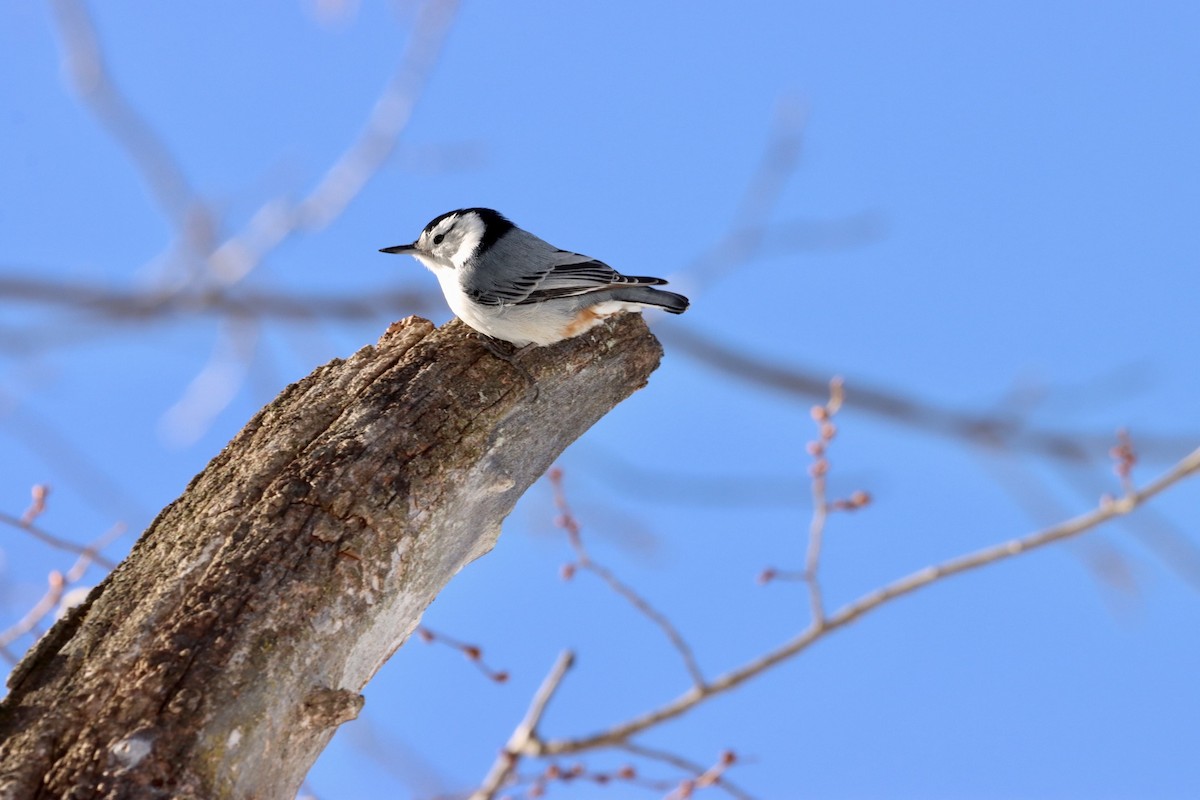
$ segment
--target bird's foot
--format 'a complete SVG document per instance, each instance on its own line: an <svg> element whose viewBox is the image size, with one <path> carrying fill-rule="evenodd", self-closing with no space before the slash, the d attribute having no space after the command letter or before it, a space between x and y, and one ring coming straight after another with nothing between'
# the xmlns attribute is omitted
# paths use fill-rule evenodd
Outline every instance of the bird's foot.
<svg viewBox="0 0 1200 800"><path fill-rule="evenodd" d="M527 383L526 399L537 400L540 393L533 375L523 366L516 361L517 357L537 345L531 343L521 347L517 347L511 343L488 336L480 332L479 337L483 345L491 354L508 363L526 379Z"/></svg>

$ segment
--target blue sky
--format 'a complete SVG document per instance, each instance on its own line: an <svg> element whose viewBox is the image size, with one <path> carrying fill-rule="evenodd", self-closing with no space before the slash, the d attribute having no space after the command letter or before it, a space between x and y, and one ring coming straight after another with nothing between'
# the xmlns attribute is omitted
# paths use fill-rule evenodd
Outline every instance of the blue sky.
<svg viewBox="0 0 1200 800"><path fill-rule="evenodd" d="M1144 481L1198 445L1200 214L1200 7L1193 3L524 3L464 3L391 160L329 226L288 239L246 279L249 289L373 296L395 289L435 291L434 279L413 261L379 256L376 248L411 240L430 217L459 206L493 206L558 246L593 255L630 274L662 274L694 300L685 317L651 320L662 331L701 334L766 362L848 382L830 486L838 496L863 487L877 499L869 510L830 521L823 570L829 605L837 606L910 571L1086 510L1117 485L1106 463L1071 469L1026 455L1003 455L892 423L854 405L856 387L882 387L939 408L1021 421L1036 428L1103 437L1122 427L1167 439L1134 473ZM1194 797L1200 784L1197 734L1200 595L1143 542L1164 531L1199 543L1200 482L1179 486L1130 524L943 583L872 614L780 669L656 732L646 740L705 764L730 747L744 759L729 776L755 797L1070 798ZM763 566L799 564L810 510L806 470L810 399L761 390L670 347L650 386L614 411L562 457L568 491L595 554L671 616L713 674L741 664L806 624L803 589L753 583ZM375 340L391 319L416 310L447 320L442 303L362 320L263 325L212 393L188 388L231 340L227 325L186 314L151 324L96 324L78 314L0 298L0 510L19 515L35 482L54 486L43 527L84 542L120 521L138 532L285 383ZM687 681L658 632L585 575L563 584L557 570L569 557L546 485L537 484L516 508L495 551L463 572L427 612L430 627L484 646L489 662L513 674L503 687L482 680L456 653L412 642L368 685L365 718L344 728L309 778L321 798L414 797L468 788L481 778L560 648L576 648L580 660L546 719L547 735L585 734L675 697ZM325 17L311 3L105 4L92 11L113 79L167 145L228 236L271 199L303 196L358 133L405 50L417 3L347 3ZM0 8L0 274L136 288L178 280L173 229L125 154L66 85L54 19L39 3ZM759 221L777 236L760 257L726 269L707 270L705 258L738 223L748 186L784 122L803 119L801 156ZM69 559L5 530L0 578L5 625L19 617ZM210 400L215 415L183 428L170 413L185 396ZM786 247L782 230L846 231L852 241L822 247L816 234ZM1116 562L1126 589L1088 565ZM573 784L555 796L619 796ZM599 770L626 758L602 753L587 762Z"/></svg>

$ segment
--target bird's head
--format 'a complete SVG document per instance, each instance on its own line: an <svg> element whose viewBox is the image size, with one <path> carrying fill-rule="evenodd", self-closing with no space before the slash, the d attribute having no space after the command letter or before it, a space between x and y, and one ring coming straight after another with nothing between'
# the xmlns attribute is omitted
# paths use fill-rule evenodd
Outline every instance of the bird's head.
<svg viewBox="0 0 1200 800"><path fill-rule="evenodd" d="M503 235L514 227L510 221L494 210L482 208L468 208L445 213L428 223L416 241L410 244L380 249L385 253L413 255L430 269L459 269L473 256L489 247Z"/></svg>

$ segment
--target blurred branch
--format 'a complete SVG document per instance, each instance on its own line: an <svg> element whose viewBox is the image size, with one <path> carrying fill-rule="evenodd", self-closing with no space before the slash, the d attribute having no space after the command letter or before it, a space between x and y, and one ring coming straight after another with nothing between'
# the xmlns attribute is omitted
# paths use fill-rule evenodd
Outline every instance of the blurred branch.
<svg viewBox="0 0 1200 800"><path fill-rule="evenodd" d="M107 534L89 545L80 545L49 533L35 525L34 521L46 511L46 505L50 490L46 485L38 484L31 489L31 504L19 518L0 511L0 522L29 534L43 543L53 548L77 554L86 558L89 564L93 562L107 569L112 569L116 564L99 555L99 550L108 543Z"/></svg>
<svg viewBox="0 0 1200 800"><path fill-rule="evenodd" d="M175 158L165 143L123 95L111 77L97 33L86 4L78 0L53 0L52 5L61 40L66 72L76 92L134 164L159 205L181 234L194 227L193 214L207 215Z"/></svg>
<svg viewBox="0 0 1200 800"><path fill-rule="evenodd" d="M4 512L0 512L0 522L12 526L29 534L43 543L53 548L87 556L98 565L106 569L111 569L115 567L115 563L99 555L94 545L80 545L73 542L53 535L30 523L26 523L20 518L15 517Z"/></svg>
<svg viewBox="0 0 1200 800"><path fill-rule="evenodd" d="M338 217L386 162L408 124L422 90L436 62L459 6L458 0L431 0L421 6L400 63L367 120L362 133L334 162L313 190L304 198L293 204L281 198L264 204L241 233L222 244L212 255L211 264L214 275L220 283L228 285L242 280L273 250L296 232L320 230Z"/></svg>
<svg viewBox="0 0 1200 800"><path fill-rule="evenodd" d="M1122 521L1126 530L1161 563L1196 590L1200 590L1200 548L1179 525L1152 506L1148 506L1138 516L1126 518ZM1078 470L1068 470L1063 473L1065 478L1072 483L1081 496L1094 496L1096 488L1094 482L1095 476ZM1139 433L1138 437L1139 447L1144 448L1142 437Z"/></svg>
<svg viewBox="0 0 1200 800"><path fill-rule="evenodd" d="M403 58L371 113L362 132L356 140L332 165L314 190L298 204L295 210L297 227L307 230L321 229L339 216L373 176L384 166L408 124L426 82L440 54L459 7L459 0L433 0L420 6Z"/></svg>
<svg viewBox="0 0 1200 800"><path fill-rule="evenodd" d="M59 346L90 341L128 326L208 315L224 322L223 337L197 379L203 383L220 376L227 399L238 388L256 351L239 338L258 330L252 321L373 320L429 310L428 293L385 289L356 295L304 294L238 287L272 250L296 232L320 229L338 217L393 153L437 59L458 9L458 0L429 0L419 5L402 47L396 69L367 117L360 134L332 162L310 193L299 200L271 199L253 213L241 234L221 240L224 222L188 180L182 161L122 90L110 67L88 4L82 0L53 0L51 5L67 81L86 109L128 158L173 229L176 244L167 264L187 268L149 287L126 288L44 276L48 270L11 268L0 276L0 305L20 309L23 324L0 324L0 351L25 356ZM183 397L178 407L195 431L220 408L210 402L202 408L193 394ZM30 447L47 451L51 438L66 440L45 425ZM124 492L98 492L112 501ZM13 432L33 441L26 431Z"/></svg>
<svg viewBox="0 0 1200 800"><path fill-rule="evenodd" d="M356 294L306 294L277 289L264 290L245 286L234 288L190 288L184 291L119 288L76 280L64 281L26 276L41 270L29 269L0 275L0 301L15 301L24 307L43 306L74 311L113 322L135 322L173 320L186 316L237 316L249 318L274 319L286 322L315 320L354 321L379 319L379 315L430 305L430 293L421 291L378 289Z"/></svg>
<svg viewBox="0 0 1200 800"><path fill-rule="evenodd" d="M77 495L107 517L118 519L140 519L146 516L141 504L122 484L116 470L103 458L95 459L71 438L58 432L55 415L44 416L39 408L29 403L19 404L7 397L0 388L0 401L8 401L6 412L0 419L7 435L22 443L30 453L34 453L45 462L55 464L57 472L72 483Z"/></svg>
<svg viewBox="0 0 1200 800"><path fill-rule="evenodd" d="M205 270L184 281L175 281L170 289L150 296L156 306L178 310L177 294L194 301L189 284L196 282L226 286L243 281L272 251L296 232L322 229L339 216L393 153L439 54L458 8L458 0L430 0L420 7L398 66L368 117L361 133L335 160L310 193L296 202L280 198L267 201L253 214L242 232L221 242L218 236L220 222L188 183L181 165L164 142L122 94L106 65L102 47L86 5L78 0L54 0L54 9L68 74L77 93L137 168L165 215L171 220L186 253L200 258ZM143 318L156 309L140 304L120 308L121 316ZM72 299L77 306L82 299L77 291ZM0 290L0 299L13 292Z"/></svg>
<svg viewBox="0 0 1200 800"><path fill-rule="evenodd" d="M594 442L584 441L572 450L577 454L582 454L589 464L588 477L596 477L622 493L635 494L651 483L654 487L655 501L660 504L672 503L690 507L722 506L746 506L756 508L797 505L804 502L794 496L795 479L787 476L763 474L751 475L706 471L677 471L658 467L646 468L635 460L621 455Z"/></svg>
<svg viewBox="0 0 1200 800"><path fill-rule="evenodd" d="M18 658L9 650L9 645L21 636L35 631L42 622L63 605L65 588L79 582L92 562L109 569L113 568L113 563L99 556L101 550L125 532L124 525L115 525L88 545L78 550L79 556L73 565L65 574L55 569L48 574L49 588L40 600L16 623L0 633L0 655L11 664L17 664ZM61 549L75 549L75 544L59 540Z"/></svg>
<svg viewBox="0 0 1200 800"><path fill-rule="evenodd" d="M1074 463L1093 463L1105 458L1111 444L1111 435L1059 432L1032 428L1020 419L998 415L964 413L938 407L896 391L856 384L854 393L847 401L848 406L924 432L945 436L989 448L1024 452L1053 460ZM820 400L829 390L826 381L813 373L778 365L734 349L717 340L677 326L663 326L657 333L664 342L708 367L759 387L788 395ZM1197 436L1139 434L1138 441L1145 456L1161 462L1176 458Z"/></svg>
<svg viewBox="0 0 1200 800"><path fill-rule="evenodd" d="M0 329L0 351L23 355L45 348L81 342L94 342L97 336L121 332L123 326L174 323L195 317L211 317L219 320L236 319L290 324L329 320L337 322L379 321L413 313L428 313L436 307L432 292L383 288L356 294L297 293L279 289L258 289L247 286L221 287L189 285L168 291L156 289L119 288L73 280L47 279L0 273L0 304L8 302L28 309L40 306L70 312L70 320L50 319L40 327Z"/></svg>
<svg viewBox="0 0 1200 800"><path fill-rule="evenodd" d="M785 95L778 103L772 129L757 166L740 198L729 229L712 247L682 270L686 280L699 286L711 285L736 268L756 258L795 251L851 247L879 240L885 224L878 213L864 212L836 219L819 221L796 219L783 223L770 222L788 182L800 163L807 120L807 108L799 98Z"/></svg>
<svg viewBox="0 0 1200 800"><path fill-rule="evenodd" d="M7 646L21 636L34 630L39 623L51 614L57 606L65 590L66 580L62 573L53 569L48 575L48 589L39 601L16 623L0 633L0 654L13 665L18 662Z"/></svg>
<svg viewBox="0 0 1200 800"><path fill-rule="evenodd" d="M160 430L165 439L178 446L191 445L200 439L220 413L234 401L256 357L263 327L257 319L231 316L222 320L208 361L194 376L179 398L160 417Z"/></svg>
<svg viewBox="0 0 1200 800"><path fill-rule="evenodd" d="M702 284L711 284L725 275L729 270L753 257L760 249L767 230L766 225L789 179L798 165L803 143L803 135L807 116L801 103L796 98L784 97L779 101L772 130L757 167L741 197L728 233L687 270L691 279Z"/></svg>

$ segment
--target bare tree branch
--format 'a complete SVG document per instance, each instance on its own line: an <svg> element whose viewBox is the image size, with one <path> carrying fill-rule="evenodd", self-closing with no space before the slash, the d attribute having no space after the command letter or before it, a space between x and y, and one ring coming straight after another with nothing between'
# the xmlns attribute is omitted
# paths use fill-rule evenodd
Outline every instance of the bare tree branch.
<svg viewBox="0 0 1200 800"><path fill-rule="evenodd" d="M524 754L535 757L578 753L602 747L623 745L634 736L652 727L680 716L715 695L728 691L799 654L820 639L894 600L954 575L1008 559L1087 532L1107 522L1129 514L1160 493L1200 471L1200 449L1196 449L1164 474L1141 489L1129 493L1118 499L1104 498L1097 509L1036 533L999 544L925 568L865 595L810 627L785 644L713 680L703 687L694 687L671 702L637 717L590 736L530 741Z"/></svg>
<svg viewBox="0 0 1200 800"><path fill-rule="evenodd" d="M572 440L647 380L662 352L638 315L622 315L584 335L521 355L519 369L494 355L458 320L440 329L414 317L393 326L377 345L320 368L261 411L157 519L111 575L34 646L10 676L11 691L0 705L0 796L28 798L91 794L102 784L108 798L239 796L290 799L336 727L359 713L362 687L416 626L425 607L458 570L490 549L515 501Z"/></svg>

